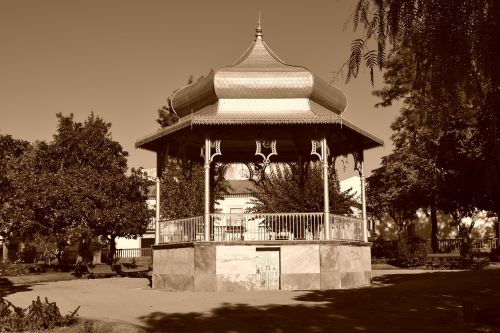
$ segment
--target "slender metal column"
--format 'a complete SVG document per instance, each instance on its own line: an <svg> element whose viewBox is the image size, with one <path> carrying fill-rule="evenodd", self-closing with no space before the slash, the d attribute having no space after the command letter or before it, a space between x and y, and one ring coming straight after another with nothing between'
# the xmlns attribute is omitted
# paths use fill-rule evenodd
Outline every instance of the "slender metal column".
<svg viewBox="0 0 500 333"><path fill-rule="evenodd" d="M204 157L204 173L205 177L204 188L204 216L205 232L204 230L205 236L205 241L210 241L210 170L211 148L211 142L208 136L205 138Z"/></svg>
<svg viewBox="0 0 500 333"><path fill-rule="evenodd" d="M325 137L322 140L321 150L322 160L323 172L324 194L324 217L325 233L325 237L328 241L330 238L330 219L329 196L329 192L328 169L328 156L327 141Z"/></svg>
<svg viewBox="0 0 500 333"><path fill-rule="evenodd" d="M367 224L366 205L365 184L364 167L363 156L362 156L361 157L360 168L359 172L360 174L361 188L361 192L362 214L362 218L363 222L362 229L362 233L363 241L366 242L368 241L367 230ZM364 152L361 152L361 156L363 153Z"/></svg>
<svg viewBox="0 0 500 333"><path fill-rule="evenodd" d="M160 178L157 174L157 177L155 178L156 184L156 204L155 229L155 245L158 245L160 241L160 229L159 225L160 219Z"/></svg>

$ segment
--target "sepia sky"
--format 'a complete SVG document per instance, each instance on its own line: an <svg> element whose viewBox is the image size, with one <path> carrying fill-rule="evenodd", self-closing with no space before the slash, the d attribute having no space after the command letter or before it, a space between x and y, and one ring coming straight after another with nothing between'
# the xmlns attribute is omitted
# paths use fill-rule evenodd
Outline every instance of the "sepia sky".
<svg viewBox="0 0 500 333"><path fill-rule="evenodd" d="M231 64L240 57L254 39L259 8L262 16L263 38L278 56L288 64L303 66L329 82L349 55L350 42L357 34L352 33L352 24L346 22L354 8L355 1L348 0L276 1L241 1L235 0L185 1L92 1L53 1L8 1L0 0L0 133L28 140L50 140L56 129L56 113L74 114L77 121L83 121L92 111L112 124L112 136L130 153L129 167L155 167L154 153L133 148L135 140L156 130L157 110L174 89L184 85L191 74L195 77ZM398 109L374 109L377 98L372 96L367 70L359 78L346 84L341 77L335 83L348 96L349 106L343 117L385 140L385 147L366 152L366 167L368 171L378 166L381 157L392 151L389 126Z"/></svg>

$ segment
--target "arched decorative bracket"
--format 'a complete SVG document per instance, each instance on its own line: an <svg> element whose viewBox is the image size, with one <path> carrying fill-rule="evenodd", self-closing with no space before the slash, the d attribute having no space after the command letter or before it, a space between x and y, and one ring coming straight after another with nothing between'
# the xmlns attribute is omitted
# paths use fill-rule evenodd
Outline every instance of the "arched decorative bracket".
<svg viewBox="0 0 500 333"><path fill-rule="evenodd" d="M276 140L269 141L267 140L256 140L256 150L255 155L257 155L262 156L263 160L264 166L266 166L271 163L270 162L270 157L274 155L278 155L276 148ZM262 152L262 148L270 149L272 151L266 155Z"/></svg>
<svg viewBox="0 0 500 333"><path fill-rule="evenodd" d="M253 182L258 185L265 179L265 165L261 165L260 163L245 163L249 171L249 180Z"/></svg>
<svg viewBox="0 0 500 333"><path fill-rule="evenodd" d="M210 159L209 157L210 162L213 162L214 157L220 155L222 155L221 150L221 141L222 140L218 139L210 142L210 152L211 152L213 148L215 151L212 155L212 152L210 155ZM203 159L205 156L205 147L201 147L201 150L200 155Z"/></svg>
<svg viewBox="0 0 500 333"><path fill-rule="evenodd" d="M329 150L328 146L326 146L326 155L328 156L323 156L323 151L322 149L323 141L317 140L311 140L311 155L317 155L321 162L322 161L327 161L329 153L330 153Z"/></svg>
<svg viewBox="0 0 500 333"><path fill-rule="evenodd" d="M216 183L224 179L225 177L225 172L228 165L228 163L222 162L218 162L220 163L215 163L214 168L214 172L216 176L215 181Z"/></svg>
<svg viewBox="0 0 500 333"><path fill-rule="evenodd" d="M362 172L363 154L363 152L361 151L356 151L352 153L354 161L354 170L358 171L361 177Z"/></svg>

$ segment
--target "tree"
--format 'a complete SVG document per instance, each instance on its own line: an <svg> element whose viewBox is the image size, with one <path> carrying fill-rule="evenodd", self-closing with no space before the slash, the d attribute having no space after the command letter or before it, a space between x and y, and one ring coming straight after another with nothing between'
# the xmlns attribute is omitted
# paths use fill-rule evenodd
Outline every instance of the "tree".
<svg viewBox="0 0 500 333"><path fill-rule="evenodd" d="M158 110L158 117L156 120L157 123L160 124L161 128L167 127L174 124L178 122L179 117L172 106L172 98L175 94L180 88L174 90L167 99L166 105L161 106ZM203 75L194 80L193 75L190 75L187 81L186 85L189 85L193 83L201 80L207 76L214 74L214 70L210 69L206 76Z"/></svg>
<svg viewBox="0 0 500 333"><path fill-rule="evenodd" d="M166 164L161 181L161 201L160 213L163 219L172 219L202 215L204 212L204 170L202 165L196 161L181 161L176 159L172 159ZM172 106L172 98L179 89L175 89L167 99L167 104L162 106L158 110L158 117L156 121L163 128L170 126L178 122L179 117ZM213 179L211 199L212 207L216 200L222 199L222 194L227 192L227 185L222 176L217 176L217 179ZM203 75L194 80L193 75L190 75L187 81L187 85L200 81L205 77ZM215 71L212 68L206 76L212 75ZM213 164L212 171L219 166Z"/></svg>
<svg viewBox="0 0 500 333"><path fill-rule="evenodd" d="M7 245L12 233L12 219L16 217L9 214L9 208L12 204L12 201L16 190L11 178L9 170L16 164L18 158L28 149L29 145L27 141L12 138L12 136L8 135L0 134L0 235L3 239L3 260L7 260L8 256L8 249Z"/></svg>
<svg viewBox="0 0 500 333"><path fill-rule="evenodd" d="M188 161L183 162L175 160L170 160L167 164L161 180L161 206L160 211L162 218L169 220L170 219L199 216L204 213L204 167L199 163ZM214 181L212 187L211 199L212 205L216 201L222 199L222 195L227 192L227 183L222 176L218 176Z"/></svg>
<svg viewBox="0 0 500 333"><path fill-rule="evenodd" d="M38 156L37 167L42 167L48 171L55 172L66 169L79 168L84 168L91 169L98 173L125 173L127 170L127 162L128 152L124 151L120 144L112 139L110 130L111 124L106 122L101 118L92 114L82 123L73 121L73 114L64 117L61 113L57 114L58 122L57 132L54 136L53 140L49 145L41 143Z"/></svg>
<svg viewBox="0 0 500 333"><path fill-rule="evenodd" d="M416 89L412 85L417 75L412 66L408 66L413 60L408 50L397 50L392 53L386 63L384 78L386 86L374 93L383 100L378 105L386 106L391 104L393 99L403 95L404 102L401 113L391 126L394 132L392 138L394 145L394 151L386 160L398 164L403 156L408 170L412 170L419 175L412 178L416 182L412 188L413 195L408 197L417 208L421 208L431 216L431 241L433 250L437 252L437 209L449 213L458 220L473 213L478 201L476 195L477 191L472 190L477 177L473 177L473 161L477 155L477 132L474 126L475 110L466 104L443 94L438 98L425 91L429 86ZM399 191L397 181L395 189L389 188L390 181L386 187L376 187L373 192L381 191L378 199L384 198L386 191ZM447 112L442 110L454 110L454 112Z"/></svg>
<svg viewBox="0 0 500 333"><path fill-rule="evenodd" d="M402 233L407 230L408 226L412 223L417 211L420 207L420 203L417 197L418 190L418 178L419 172L413 166L405 156L394 153L382 159L382 165L378 168L372 171L372 173L367 179L367 209L369 214L381 220L386 214L392 218L397 227L398 237L401 237Z"/></svg>
<svg viewBox="0 0 500 333"><path fill-rule="evenodd" d="M411 79L400 85L395 81L389 83L391 92L384 101L386 105L399 98L416 97L416 91L421 99L430 101L433 107L414 109L421 119L439 119L440 129L444 129L441 148L461 153L453 168L441 158L437 160L442 168L449 167L444 179L466 181L465 189L469 189L471 183L477 184L474 198L467 198L464 190L452 206L467 210L473 205L478 208L497 212L497 218L500 214L500 139L499 133L500 115L500 64L497 60L496 47L500 41L500 3L495 0L460 0L451 2L434 0L359 0L353 19L354 28L363 27L365 35L353 41L348 66L348 78L356 77L363 57L372 75L375 67L386 68L386 53L391 50L406 52L411 61L405 61L400 68L416 75L410 75ZM451 130L458 122L460 127L465 127L465 135L458 135ZM472 146L476 155L465 154L463 149ZM471 162L478 171L470 174Z"/></svg>
<svg viewBox="0 0 500 333"><path fill-rule="evenodd" d="M153 213L146 206L147 189L151 182L143 175L141 170L131 170L130 175L126 175L127 168L126 153L119 143L111 139L110 124L91 114L84 123L75 122L72 116L57 115L59 122L56 135L51 143L38 142L33 149L26 153L13 170L12 174L17 188L14 204L10 208L10 214L19 218L13 219L17 234L27 238L36 234L49 235L60 244L66 244L70 241L83 241L88 244L89 240L98 238L110 245L110 258L114 255L115 237L136 237L144 233Z"/></svg>
<svg viewBox="0 0 500 333"><path fill-rule="evenodd" d="M306 163L305 172L307 176L304 181L303 186L299 186L300 182L298 171L294 165L281 164L276 164L268 168L264 180L256 185L256 189L252 192L252 196L255 197L253 212L259 213L280 212L319 212L323 211L323 188L322 169L320 163ZM330 210L334 214L352 215L351 207L359 206L353 198L355 194L350 194L350 189L345 191L341 191L339 182L335 172L329 172Z"/></svg>
<svg viewBox="0 0 500 333"><path fill-rule="evenodd" d="M180 164L175 161L169 161L163 174L161 181L161 201L160 213L163 219L172 219L198 216L203 214L204 210L204 170L202 166L197 164L193 164L187 168L183 168Z"/></svg>

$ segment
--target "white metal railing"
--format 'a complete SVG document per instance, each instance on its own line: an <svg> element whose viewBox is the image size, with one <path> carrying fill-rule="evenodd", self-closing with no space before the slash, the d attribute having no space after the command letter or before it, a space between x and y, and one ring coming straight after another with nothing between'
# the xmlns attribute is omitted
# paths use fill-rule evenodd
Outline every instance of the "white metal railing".
<svg viewBox="0 0 500 333"><path fill-rule="evenodd" d="M222 214L210 214L210 233L208 241L226 242L243 241L265 241L288 240L326 240L324 217L324 213L272 213ZM206 241L203 216L177 219L166 221L160 221L160 243L172 243L202 241ZM360 219L330 214L330 240L363 241L362 227L364 222Z"/></svg>
<svg viewBox="0 0 500 333"><path fill-rule="evenodd" d="M363 220L361 219L331 214L330 217L330 230L331 228L330 237L331 239L346 240L363 241Z"/></svg>
<svg viewBox="0 0 500 333"><path fill-rule="evenodd" d="M128 258L147 257L151 257L152 255L152 249L150 248L134 248L130 249L116 249L115 256L115 258Z"/></svg>
<svg viewBox="0 0 500 333"><path fill-rule="evenodd" d="M496 238L476 238L472 240L472 245L473 249L480 251L491 251L492 249L496 249L498 246L498 239Z"/></svg>
<svg viewBox="0 0 500 333"><path fill-rule="evenodd" d="M147 227L147 231L150 231L155 230L156 226L156 221L154 218L150 220Z"/></svg>
<svg viewBox="0 0 500 333"><path fill-rule="evenodd" d="M212 231L211 240L216 241L236 241L240 240L251 241L286 240L317 240L324 239L324 232L323 213L265 213L259 214L210 214Z"/></svg>
<svg viewBox="0 0 500 333"><path fill-rule="evenodd" d="M488 252L498 247L498 239L494 238L472 238L471 241L472 249L475 251L481 251ZM438 239L438 246L439 252L456 252L456 253L460 252L460 247L463 241L462 239L458 238L453 239Z"/></svg>
<svg viewBox="0 0 500 333"><path fill-rule="evenodd" d="M160 235L159 242L162 243L176 243L183 242L204 241L204 225L203 216L197 216L195 217L183 218L159 222Z"/></svg>

